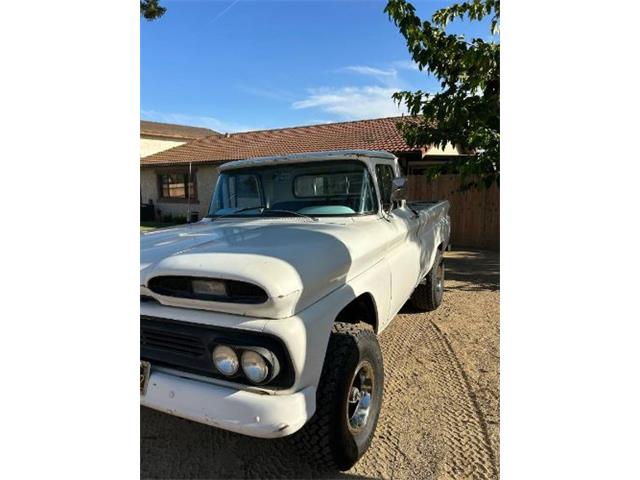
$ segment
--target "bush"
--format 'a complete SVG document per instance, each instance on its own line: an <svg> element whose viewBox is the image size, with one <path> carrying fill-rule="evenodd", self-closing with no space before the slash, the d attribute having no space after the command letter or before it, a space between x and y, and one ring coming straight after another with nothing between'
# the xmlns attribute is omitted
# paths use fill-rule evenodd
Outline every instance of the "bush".
<svg viewBox="0 0 640 480"><path fill-rule="evenodd" d="M176 224L182 224L187 223L187 219L186 216L182 216L180 215L174 216L171 214L166 214L162 216L162 221L163 223Z"/></svg>

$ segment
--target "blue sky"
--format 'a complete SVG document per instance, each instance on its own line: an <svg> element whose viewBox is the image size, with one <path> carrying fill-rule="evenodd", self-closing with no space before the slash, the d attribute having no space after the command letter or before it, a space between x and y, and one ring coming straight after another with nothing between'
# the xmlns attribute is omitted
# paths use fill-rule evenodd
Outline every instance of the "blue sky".
<svg viewBox="0 0 640 480"><path fill-rule="evenodd" d="M221 132L231 132L362 119L396 115L402 112L389 97L393 92L404 89L438 90L437 82L412 64L403 38L383 11L386 2L382 0L290 1L256 0L211 0L207 1L163 0L168 12L161 18L151 23L141 18L141 119L208 127ZM456 22L449 31L488 38L487 23ZM421 18L427 18L437 9L453 3L449 1L413 1Z"/></svg>

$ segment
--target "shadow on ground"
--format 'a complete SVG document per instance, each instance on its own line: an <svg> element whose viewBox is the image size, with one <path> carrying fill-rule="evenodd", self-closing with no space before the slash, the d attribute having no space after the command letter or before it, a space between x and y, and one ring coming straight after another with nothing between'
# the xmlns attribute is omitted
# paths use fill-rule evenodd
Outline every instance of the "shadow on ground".
<svg viewBox="0 0 640 480"><path fill-rule="evenodd" d="M473 251L457 251L447 252L445 257L446 261L446 290L452 290L474 291L487 290L499 290L500 262L499 253L495 252L475 250Z"/></svg>
<svg viewBox="0 0 640 480"><path fill-rule="evenodd" d="M216 478L225 479L238 478L251 479L274 478L309 478L368 479L369 477L337 472L316 472L298 456L289 439L265 440L245 436L210 427L141 407L140 411L141 459L141 478L192 479L205 479Z"/></svg>

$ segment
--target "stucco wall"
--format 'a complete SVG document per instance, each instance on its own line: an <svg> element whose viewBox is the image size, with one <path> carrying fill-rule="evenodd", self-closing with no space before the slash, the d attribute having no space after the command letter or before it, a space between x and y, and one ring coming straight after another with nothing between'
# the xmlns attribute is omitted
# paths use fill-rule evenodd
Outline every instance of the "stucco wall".
<svg viewBox="0 0 640 480"><path fill-rule="evenodd" d="M146 136L141 135L140 140L140 157L142 158L186 143L185 141L173 140L154 137Z"/></svg>
<svg viewBox="0 0 640 480"><path fill-rule="evenodd" d="M143 168L140 175L141 183L141 194L142 202L147 203L152 199L156 209L156 215L159 211L160 219L163 215L182 216L187 216L189 206L186 201L164 201L159 198L157 174L159 170L147 168ZM217 167L213 166L195 167L198 201L190 203L191 212L197 212L200 219L207 214L210 202L218 175Z"/></svg>
<svg viewBox="0 0 640 480"><path fill-rule="evenodd" d="M200 204L199 216L200 218L204 216L208 213L208 210L218 176L218 167L199 167L197 173L197 180L198 196Z"/></svg>
<svg viewBox="0 0 640 480"><path fill-rule="evenodd" d="M156 204L158 197L158 189L156 171L153 169L140 169L141 201L144 203L148 203L150 199Z"/></svg>

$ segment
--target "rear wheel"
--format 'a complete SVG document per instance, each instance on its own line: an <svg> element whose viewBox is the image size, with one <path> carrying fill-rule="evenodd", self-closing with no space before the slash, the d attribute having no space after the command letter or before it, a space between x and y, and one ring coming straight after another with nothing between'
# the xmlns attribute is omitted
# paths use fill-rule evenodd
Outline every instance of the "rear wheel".
<svg viewBox="0 0 640 480"><path fill-rule="evenodd" d="M383 387L383 367L381 351L375 334L370 330L351 324L335 323L331 334L317 394L316 411L312 418L293 438L304 457L312 464L326 470L349 470L369 447L374 434L381 407Z"/></svg>
<svg viewBox="0 0 640 480"><path fill-rule="evenodd" d="M438 251L432 268L426 276L423 282L418 285L410 298L412 306L418 310L423 311L432 311L438 308L442 302L444 292L445 270L444 259L441 251Z"/></svg>

